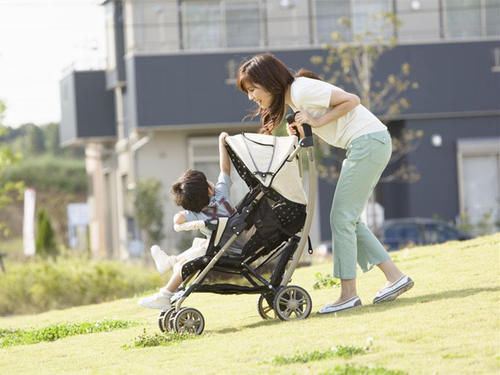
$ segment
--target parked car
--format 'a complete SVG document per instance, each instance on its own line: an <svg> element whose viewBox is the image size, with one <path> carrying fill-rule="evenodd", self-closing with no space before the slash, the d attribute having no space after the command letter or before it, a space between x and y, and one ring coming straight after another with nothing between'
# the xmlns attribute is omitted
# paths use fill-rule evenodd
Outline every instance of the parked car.
<svg viewBox="0 0 500 375"><path fill-rule="evenodd" d="M400 219L394 219L386 220L379 231L381 237L381 241L385 244L389 251L399 249L408 245L426 245L440 243L453 240L468 240L475 236L462 231L443 221L433 219L421 218L402 218Z"/></svg>

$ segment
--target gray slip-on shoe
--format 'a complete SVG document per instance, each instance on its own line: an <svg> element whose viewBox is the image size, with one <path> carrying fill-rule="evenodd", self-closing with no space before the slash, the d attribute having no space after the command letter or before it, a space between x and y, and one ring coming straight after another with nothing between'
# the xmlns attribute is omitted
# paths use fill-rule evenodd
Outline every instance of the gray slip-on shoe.
<svg viewBox="0 0 500 375"><path fill-rule="evenodd" d="M406 275L403 275L400 279L388 286L380 290L376 295L373 301L374 304L384 302L391 301L395 299L400 295L413 287L414 283L412 279Z"/></svg>
<svg viewBox="0 0 500 375"><path fill-rule="evenodd" d="M321 308L318 312L318 314L326 314L333 313L352 308L363 305L359 297L357 296L356 296L342 303L336 304L328 304Z"/></svg>

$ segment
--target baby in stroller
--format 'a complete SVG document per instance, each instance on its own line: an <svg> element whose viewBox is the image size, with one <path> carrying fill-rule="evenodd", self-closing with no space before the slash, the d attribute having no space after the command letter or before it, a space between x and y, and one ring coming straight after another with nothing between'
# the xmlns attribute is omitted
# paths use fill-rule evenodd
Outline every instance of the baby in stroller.
<svg viewBox="0 0 500 375"><path fill-rule="evenodd" d="M208 218L199 214L176 216L174 227L175 231L199 229L210 235L207 246L200 250L190 249L178 258L170 258L152 248L153 255L161 254L157 261L160 270L175 262L174 275L168 285L159 294L161 312L158 318L160 330L200 334L204 328L204 318L199 310L180 306L191 293L205 292L223 294L260 294L257 306L261 318L268 319L277 317L282 320L305 319L311 313L312 301L307 291L300 287L288 284L307 243L313 213L316 187L313 164L312 135L308 134L298 145L296 136L280 137L258 134L244 133L233 136L221 135L219 144L222 175L229 175L229 164L224 164L228 154L238 174L249 188L248 192L229 215L212 215ZM212 270L243 277L247 285L224 283L208 283L206 277ZM309 189L307 199L302 185L301 164L297 155L303 149L307 150L309 169ZM270 277L265 277L264 266L274 261ZM173 294L178 285L180 292Z"/></svg>
<svg viewBox="0 0 500 375"><path fill-rule="evenodd" d="M230 174L231 170L229 157L225 145L225 138L229 135L224 132L219 135L219 144L220 172L218 180L215 185L207 179L203 172L195 170L187 170L172 186L171 192L176 204L185 209L174 216L174 228L184 230L190 230L189 223L192 222L209 220L218 217L229 217L234 211L230 202L229 192L230 186ZM169 255L156 245L152 246L151 253L157 269L162 275L173 268L173 274L165 287L161 288L159 292L151 296L142 298L138 302L140 306L156 309L168 309L171 305L170 300L182 282L181 266L186 262L205 255L212 232L208 227L200 229L207 239L195 238L191 247L179 255ZM236 241L227 251L228 256L241 256L242 248L241 241Z"/></svg>

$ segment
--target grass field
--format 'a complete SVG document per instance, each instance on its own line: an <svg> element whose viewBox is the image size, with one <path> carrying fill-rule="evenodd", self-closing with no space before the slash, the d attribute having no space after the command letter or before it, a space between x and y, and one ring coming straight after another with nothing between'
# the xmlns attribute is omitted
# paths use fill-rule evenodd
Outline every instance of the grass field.
<svg viewBox="0 0 500 375"><path fill-rule="evenodd" d="M224 296L211 294L193 294L183 305L197 308L204 314L206 324L205 331L199 338L177 342L164 346L137 348L130 344L143 333L151 335L157 332L156 311L142 308L136 304L138 298L124 299L113 302L49 312L42 314L0 318L0 329L38 329L53 324L72 322L89 322L107 319L113 319L137 322L136 326L105 332L74 335L57 341L0 348L0 373L5 374L297 374L320 374L336 367L340 373L350 374L365 373L348 366L382 367L388 370L399 370L409 374L494 374L500 372L500 233L465 242L454 242L433 246L409 249L392 253L398 265L415 280L415 287L395 301L377 305L370 304L374 294L385 282L378 269L359 276L358 288L364 307L330 316L317 316L316 311L324 304L333 301L339 293L338 289L312 290L315 272L331 273L331 263L297 269L291 283L308 289L313 299L313 312L307 320L293 322L263 321L257 313L255 295ZM305 354L316 351L326 351L335 346L365 347L367 340L374 342L368 352L347 358L334 356L319 360ZM280 356L291 357L298 354L306 358L304 362L279 365L272 360Z"/></svg>

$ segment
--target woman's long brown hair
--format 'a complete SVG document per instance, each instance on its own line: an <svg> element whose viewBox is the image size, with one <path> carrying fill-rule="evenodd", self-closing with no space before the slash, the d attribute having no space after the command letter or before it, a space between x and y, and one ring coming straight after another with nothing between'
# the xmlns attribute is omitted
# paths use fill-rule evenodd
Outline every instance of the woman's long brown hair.
<svg viewBox="0 0 500 375"><path fill-rule="evenodd" d="M287 89L294 79L288 68L278 59L270 54L260 54L253 57L241 65L238 72L237 85L240 90L247 93L248 87L252 84L257 84L263 87L267 91L271 93L273 98L272 105L268 108L263 108L259 107L256 112L251 115L252 117L261 116L261 126L260 133L269 134L281 123L285 112L285 94Z"/></svg>
<svg viewBox="0 0 500 375"><path fill-rule="evenodd" d="M260 107L254 113L248 116L255 117L261 115L261 126L260 133L269 134L280 124L283 119L285 112L285 95L288 88L295 79L285 64L271 54L259 54L242 64L239 69L237 79L237 85L240 90L246 93L248 92L248 86L256 83L272 94L273 100L271 106L265 109ZM314 73L304 69L300 69L294 77L301 76L316 79L320 78Z"/></svg>

